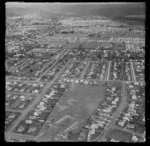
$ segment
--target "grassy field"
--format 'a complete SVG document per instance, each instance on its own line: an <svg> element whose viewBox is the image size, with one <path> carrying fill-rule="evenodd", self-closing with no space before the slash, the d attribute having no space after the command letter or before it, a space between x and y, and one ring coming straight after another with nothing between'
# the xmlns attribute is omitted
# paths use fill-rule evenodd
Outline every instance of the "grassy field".
<svg viewBox="0 0 150 146"><path fill-rule="evenodd" d="M50 114L50 118L53 117L54 121L53 121L54 123L58 121L60 119L67 115L71 116L79 122L79 125L85 122L88 117L92 114L97 107L100 101L102 101L104 98L104 87L100 87L94 86L96 87L81 85L72 85L64 94L61 98L58 103L55 107L51 115Z"/></svg>
<svg viewBox="0 0 150 146"><path fill-rule="evenodd" d="M130 142L132 137L133 136L129 133L122 131L118 130L114 129L116 130L113 130L109 133L108 138L117 140L118 141L119 140L121 142Z"/></svg>

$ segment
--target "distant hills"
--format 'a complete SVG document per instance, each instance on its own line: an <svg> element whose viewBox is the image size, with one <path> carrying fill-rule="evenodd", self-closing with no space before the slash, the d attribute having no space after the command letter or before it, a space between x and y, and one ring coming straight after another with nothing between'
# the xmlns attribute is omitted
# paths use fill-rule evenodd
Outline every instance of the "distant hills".
<svg viewBox="0 0 150 146"><path fill-rule="evenodd" d="M51 12L47 12L43 10L41 10L37 8L22 8L16 7L12 7L10 8L6 8L6 17L12 17L21 16L33 14L40 15L38 16L44 17L49 16L47 17L54 16L52 12L50 13Z"/></svg>
<svg viewBox="0 0 150 146"><path fill-rule="evenodd" d="M30 8L26 8L12 7L8 7L10 8L6 8L6 17L22 16L24 15L36 13L39 13L39 11L35 9Z"/></svg>
<svg viewBox="0 0 150 146"><path fill-rule="evenodd" d="M101 16L108 17L112 19L117 18L122 18L120 17L128 18L125 16L132 16L132 18L138 16L138 15L143 16L145 16L145 7L144 3L123 3L125 4L120 3L116 4L117 3L109 3L105 4L101 3L95 4L66 4L68 3L61 4L43 3L41 4L34 4L8 5L6 3L6 17L20 16L35 13L41 16L48 16L46 17L53 16L88 16L86 15ZM143 17L144 18L139 18L141 19L145 18Z"/></svg>

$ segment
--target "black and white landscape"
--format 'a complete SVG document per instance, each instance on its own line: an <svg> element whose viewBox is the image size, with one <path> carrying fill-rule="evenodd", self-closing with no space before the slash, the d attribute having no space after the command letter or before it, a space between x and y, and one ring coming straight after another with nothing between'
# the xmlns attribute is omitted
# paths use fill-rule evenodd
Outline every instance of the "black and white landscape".
<svg viewBox="0 0 150 146"><path fill-rule="evenodd" d="M9 2L5 4L6 15L5 46L5 63L6 85L5 90L6 94L5 99L5 140L11 142L48 142L55 141L78 142L82 141L87 142L145 142L145 68L145 24L146 16L145 11L146 7L145 3L120 3L122 2L114 3L110 2L106 3L29 3Z"/></svg>

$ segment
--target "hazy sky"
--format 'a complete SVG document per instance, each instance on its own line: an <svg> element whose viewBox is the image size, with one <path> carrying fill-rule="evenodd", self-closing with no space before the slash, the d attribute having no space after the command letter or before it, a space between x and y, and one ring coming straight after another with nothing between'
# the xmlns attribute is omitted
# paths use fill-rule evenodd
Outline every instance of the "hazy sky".
<svg viewBox="0 0 150 146"><path fill-rule="evenodd" d="M109 2L103 3L105 2L93 3L89 2L91 3L66 3L56 2L58 3L54 2L56 3L47 3L49 4L53 4L51 5L58 4L67 4L65 5L72 4L70 5L75 4L121 4L119 5L124 4L144 4L142 1L141 3L133 2L129 3L125 2ZM30 6L33 5L31 6L35 5L46 4L48 4L43 2L44 3L32 3L18 2L8 2L7 1L6 6Z"/></svg>
<svg viewBox="0 0 150 146"><path fill-rule="evenodd" d="M136 15L145 15L145 6L143 2L139 3L135 2L130 3L124 2L109 2L103 3L105 2L95 3L58 3L60 2L54 3L33 3L15 2L9 2L5 4L9 15L17 15L18 12L23 15L31 13L33 13L34 10L42 15L48 15L53 13L63 15L69 14L81 16L91 15L100 16L105 16L110 18L119 17L117 16ZM24 10L27 8L29 10ZM20 9L23 8L22 10Z"/></svg>

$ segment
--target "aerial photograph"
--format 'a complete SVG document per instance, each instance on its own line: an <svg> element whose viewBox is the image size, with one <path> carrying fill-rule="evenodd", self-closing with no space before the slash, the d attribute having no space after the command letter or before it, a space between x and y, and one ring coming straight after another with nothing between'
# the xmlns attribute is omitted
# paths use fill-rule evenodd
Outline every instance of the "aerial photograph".
<svg viewBox="0 0 150 146"><path fill-rule="evenodd" d="M74 3L48 2L38 3L16 2L7 2L5 5L5 121L4 134L6 142L105 142L145 143L146 139L145 114L145 39L146 4L141 2L134 2L130 3L124 2Z"/></svg>

